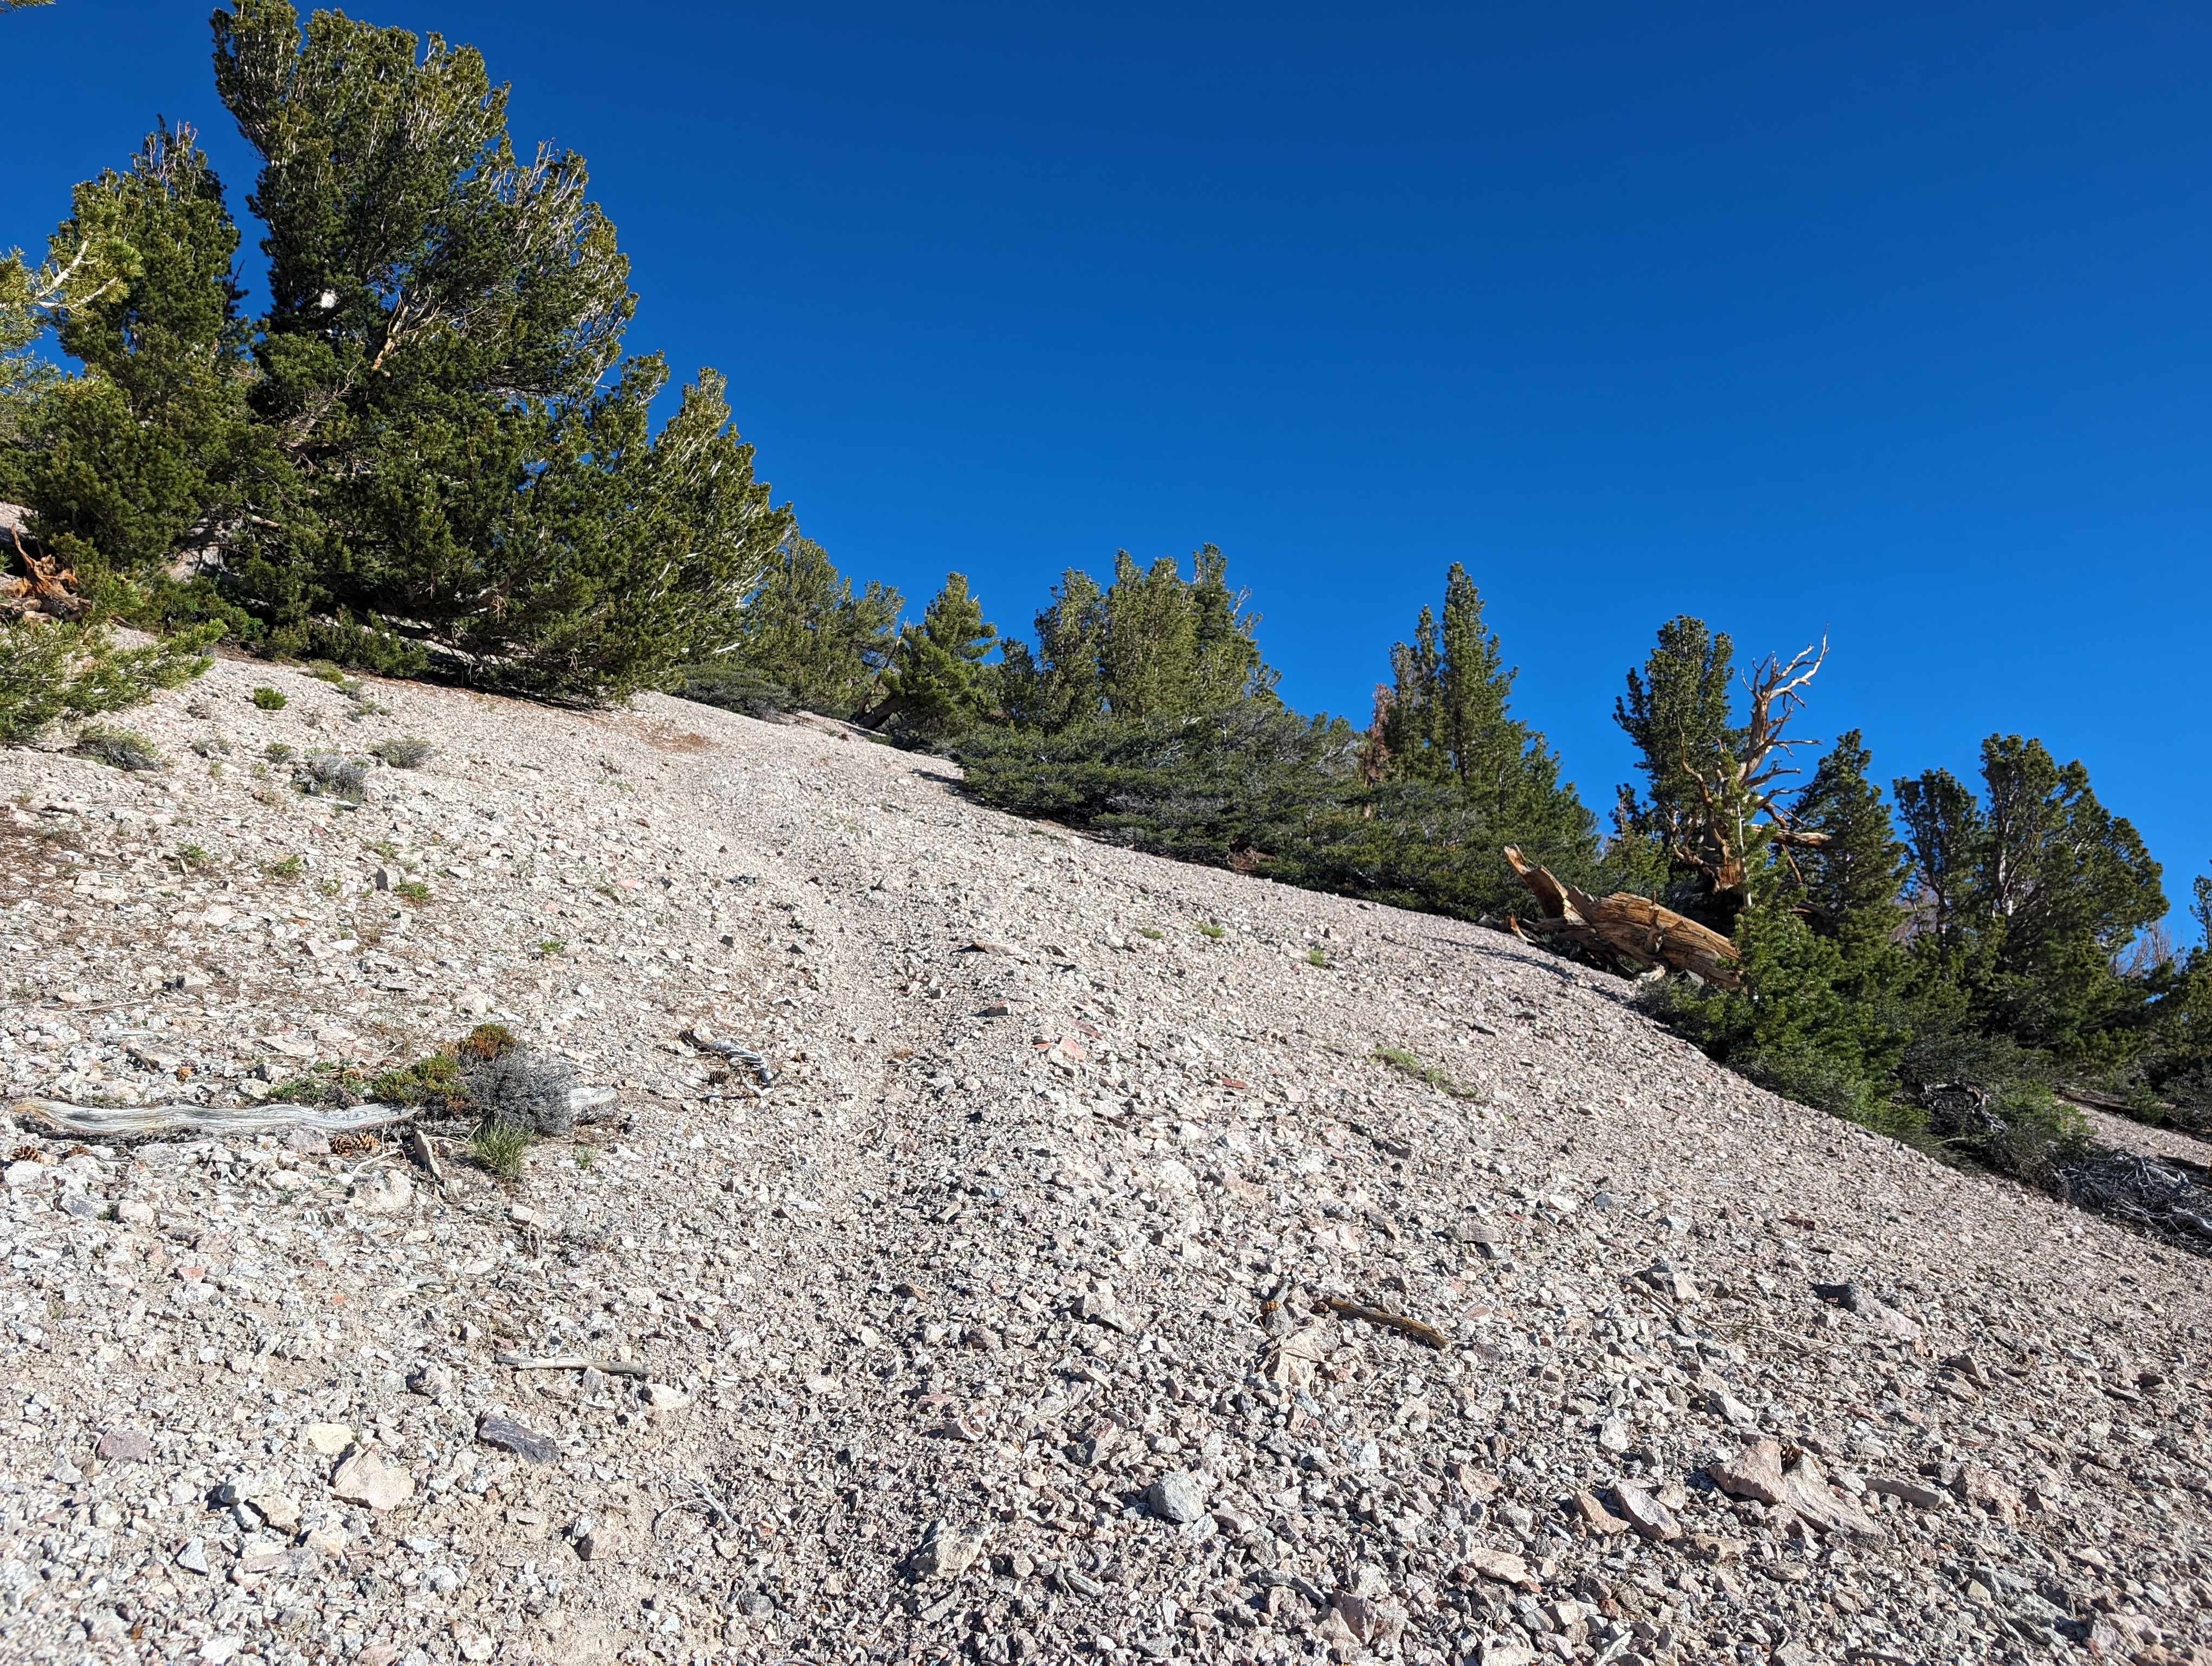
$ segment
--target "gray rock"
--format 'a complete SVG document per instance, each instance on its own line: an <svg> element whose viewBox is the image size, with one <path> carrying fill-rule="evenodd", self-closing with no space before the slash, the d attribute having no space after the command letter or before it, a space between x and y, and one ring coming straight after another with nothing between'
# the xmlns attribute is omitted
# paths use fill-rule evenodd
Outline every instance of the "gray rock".
<svg viewBox="0 0 2212 1666"><path fill-rule="evenodd" d="M210 1570L204 1540L194 1539L185 1544L173 1558L174 1565L192 1572L203 1575L210 1575Z"/></svg>
<svg viewBox="0 0 2212 1666"><path fill-rule="evenodd" d="M1170 1471L1154 1481L1146 1493L1146 1503L1154 1514L1180 1525L1198 1521L1206 1512L1206 1491L1200 1481L1186 1470Z"/></svg>

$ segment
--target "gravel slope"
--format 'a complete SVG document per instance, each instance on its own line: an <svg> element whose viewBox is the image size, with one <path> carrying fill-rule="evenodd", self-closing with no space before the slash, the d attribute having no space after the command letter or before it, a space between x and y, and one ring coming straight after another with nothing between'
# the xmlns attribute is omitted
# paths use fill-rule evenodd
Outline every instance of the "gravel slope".
<svg viewBox="0 0 2212 1666"><path fill-rule="evenodd" d="M402 1064L488 1017L623 1097L619 1116L538 1144L507 1186L437 1140L442 1188L398 1142L184 1139L85 1152L16 1111L1 1314L0 1655L43 1661L1138 1659L1489 1661L2208 1659L2203 1265L2004 1184L1965 1177L1747 1085L1636 1015L1623 985L1476 928L1127 854L964 805L945 766L810 724L772 726L655 697L623 714L572 714L402 684L344 694L295 672L230 661L132 718L169 763L137 776L64 755L0 751L0 1059L13 1099L242 1104L314 1068ZM405 731L440 748L422 769L372 770L362 806L297 793L264 747L362 749ZM765 1055L775 1084L694 1042L719 1037Z"/></svg>

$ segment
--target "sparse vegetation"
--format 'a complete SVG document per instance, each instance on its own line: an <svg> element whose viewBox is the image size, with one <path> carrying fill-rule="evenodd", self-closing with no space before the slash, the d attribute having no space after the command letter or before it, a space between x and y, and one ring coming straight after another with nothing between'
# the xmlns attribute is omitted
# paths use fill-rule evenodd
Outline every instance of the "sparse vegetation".
<svg viewBox="0 0 2212 1666"><path fill-rule="evenodd" d="M1330 964L1325 952L1317 946L1309 950L1305 958L1308 964L1319 968L1327 968Z"/></svg>
<svg viewBox="0 0 2212 1666"><path fill-rule="evenodd" d="M1224 928L1218 925L1210 922L1200 922L1196 928L1201 935L1211 939L1219 939L1225 936Z"/></svg>
<svg viewBox="0 0 2212 1666"><path fill-rule="evenodd" d="M73 754L126 771L148 771L163 768L162 761L149 739L134 731L109 725L87 725L79 733L71 749Z"/></svg>
<svg viewBox="0 0 2212 1666"><path fill-rule="evenodd" d="M1427 1063L1411 1052L1388 1046L1376 1046L1370 1055L1372 1061L1382 1064L1427 1086L1455 1097L1472 1097L1473 1094L1440 1069Z"/></svg>
<svg viewBox="0 0 2212 1666"><path fill-rule="evenodd" d="M409 903L418 907L427 905L432 898L430 887L422 880L404 879L394 883L392 887L392 893Z"/></svg>
<svg viewBox="0 0 2212 1666"><path fill-rule="evenodd" d="M399 769L414 769L419 767L434 755L435 748L427 740L410 734L382 739L368 750L389 767Z"/></svg>
<svg viewBox="0 0 2212 1666"><path fill-rule="evenodd" d="M301 855L293 854L264 865L263 872L270 878L285 880L297 879L303 871L305 864Z"/></svg>
<svg viewBox="0 0 2212 1666"><path fill-rule="evenodd" d="M310 795L335 797L348 802L359 803L364 796L367 764L335 752L313 752L299 761L294 769L293 783L299 791Z"/></svg>
<svg viewBox="0 0 2212 1666"><path fill-rule="evenodd" d="M270 763L282 765L289 763L297 754L296 749L289 745L279 742L271 742L264 748L263 757Z"/></svg>
<svg viewBox="0 0 2212 1666"><path fill-rule="evenodd" d="M203 868L210 865L213 860L209 852L196 842L184 844L176 851L176 859L183 867L193 870Z"/></svg>
<svg viewBox="0 0 2212 1666"><path fill-rule="evenodd" d="M274 712L284 709L289 703L288 697L280 690L266 685L255 687L251 693L252 702L258 708L266 712Z"/></svg>

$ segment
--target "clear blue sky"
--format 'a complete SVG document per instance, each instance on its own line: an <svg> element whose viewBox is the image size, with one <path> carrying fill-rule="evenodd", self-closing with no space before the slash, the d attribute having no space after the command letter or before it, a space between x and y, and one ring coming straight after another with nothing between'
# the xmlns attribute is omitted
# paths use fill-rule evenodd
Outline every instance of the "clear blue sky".
<svg viewBox="0 0 2212 1666"><path fill-rule="evenodd" d="M2022 730L2088 763L2101 795L2145 831L2178 905L2212 854L2212 700L2206 696L2212 444L2212 15L2198 6L1042 6L635 5L378 0L368 16L476 43L513 88L517 139L555 138L586 154L643 297L631 345L725 370L763 474L845 568L925 597L949 567L968 572L1000 626L1024 629L1060 569L1220 544L1266 616L1261 639L1294 704L1364 714L1388 652L1456 558L1474 573L1520 674L1518 709L1546 730L1595 808L1631 769L1610 702L1663 617L1692 611L1759 652L1832 635L1812 732L1863 727L1884 776L1942 763L1967 774L1984 733ZM240 199L252 170L212 94L203 10L176 0L65 0L0 21L0 82L9 92L0 242L39 246L77 178L125 157L157 112L198 122Z"/></svg>

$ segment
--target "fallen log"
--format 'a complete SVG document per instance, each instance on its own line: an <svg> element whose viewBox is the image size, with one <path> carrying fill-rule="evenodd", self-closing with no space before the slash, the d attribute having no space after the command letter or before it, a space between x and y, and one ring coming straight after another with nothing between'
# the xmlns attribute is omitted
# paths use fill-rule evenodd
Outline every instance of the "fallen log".
<svg viewBox="0 0 2212 1666"><path fill-rule="evenodd" d="M1728 938L1650 899L1620 891L1599 899L1525 861L1516 847L1507 846L1504 854L1538 904L1536 916L1514 920L1518 933L1531 940L1553 939L1572 943L1602 964L1632 975L1661 966L1690 974L1725 989L1742 987L1735 946Z"/></svg>

